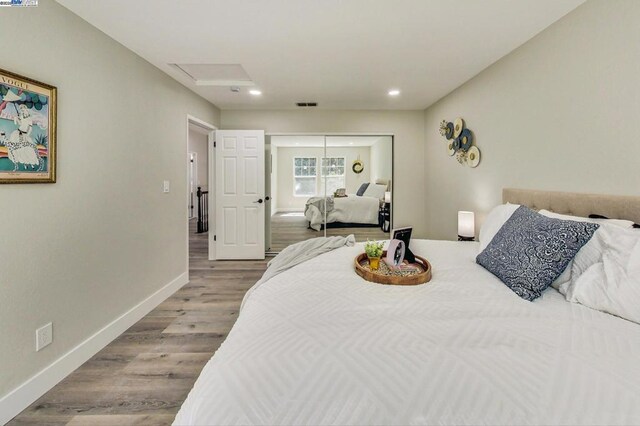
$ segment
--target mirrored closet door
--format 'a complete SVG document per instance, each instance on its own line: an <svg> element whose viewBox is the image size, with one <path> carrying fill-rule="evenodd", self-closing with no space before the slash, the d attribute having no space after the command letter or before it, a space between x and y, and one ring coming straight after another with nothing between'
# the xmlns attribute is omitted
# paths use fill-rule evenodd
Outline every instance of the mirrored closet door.
<svg viewBox="0 0 640 426"><path fill-rule="evenodd" d="M357 241L388 238L392 214L392 196L393 138L389 136L290 135L272 135L266 139L266 185L269 198L267 203L266 232L267 252L279 252L291 244L317 237L339 235L345 236L353 234Z"/></svg>
<svg viewBox="0 0 640 426"><path fill-rule="evenodd" d="M327 206L327 211L325 227L327 236L345 236L353 234L358 242L373 240L388 239L391 221L392 161L392 136L326 136L326 155L322 162L321 179L325 183Z"/></svg>

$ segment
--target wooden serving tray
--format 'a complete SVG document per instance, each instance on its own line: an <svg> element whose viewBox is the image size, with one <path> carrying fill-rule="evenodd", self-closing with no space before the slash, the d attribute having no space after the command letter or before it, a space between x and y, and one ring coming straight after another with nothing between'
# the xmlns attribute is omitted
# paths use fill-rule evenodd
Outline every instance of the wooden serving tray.
<svg viewBox="0 0 640 426"><path fill-rule="evenodd" d="M398 275L388 275L377 271L373 271L368 268L369 261L366 253L362 253L355 258L355 272L364 279L371 282L389 285L416 285L425 283L431 281L432 269L430 264L425 258L416 255L416 265L423 271L416 274L402 276ZM380 261L382 269L383 258L387 255L385 250Z"/></svg>

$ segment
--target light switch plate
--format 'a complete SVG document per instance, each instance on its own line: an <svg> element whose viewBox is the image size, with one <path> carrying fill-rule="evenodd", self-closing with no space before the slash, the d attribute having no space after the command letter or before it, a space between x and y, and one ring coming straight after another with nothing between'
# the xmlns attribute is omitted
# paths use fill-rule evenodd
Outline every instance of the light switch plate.
<svg viewBox="0 0 640 426"><path fill-rule="evenodd" d="M36 330L36 351L39 351L45 347L52 343L53 338L52 331L52 324L51 322Z"/></svg>
<svg viewBox="0 0 640 426"><path fill-rule="evenodd" d="M170 182L167 180L165 180L163 184L163 192L165 193L169 193L170 191Z"/></svg>

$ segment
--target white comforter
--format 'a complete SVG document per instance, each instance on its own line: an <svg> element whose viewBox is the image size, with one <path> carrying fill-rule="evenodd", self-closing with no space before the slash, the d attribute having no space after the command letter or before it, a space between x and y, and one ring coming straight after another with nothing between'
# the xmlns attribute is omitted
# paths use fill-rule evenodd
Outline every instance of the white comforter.
<svg viewBox="0 0 640 426"><path fill-rule="evenodd" d="M354 194L350 194L346 197L342 197L334 198L334 209L327 213L327 223L341 222L342 223L375 224L379 224L378 217L380 205L380 200L373 197L358 196ZM314 206L309 206L305 214L305 216L313 229L320 230L324 220L323 214Z"/></svg>
<svg viewBox="0 0 640 426"><path fill-rule="evenodd" d="M552 288L534 303L521 300L492 275L474 263L478 244L413 240L412 250L429 258L434 269L432 282L416 287L383 286L364 281L351 270L354 256L363 249L360 245L339 249L303 263L267 281L251 294L226 341L207 364L177 416L175 424L342 424L640 424L640 325L566 301Z"/></svg>

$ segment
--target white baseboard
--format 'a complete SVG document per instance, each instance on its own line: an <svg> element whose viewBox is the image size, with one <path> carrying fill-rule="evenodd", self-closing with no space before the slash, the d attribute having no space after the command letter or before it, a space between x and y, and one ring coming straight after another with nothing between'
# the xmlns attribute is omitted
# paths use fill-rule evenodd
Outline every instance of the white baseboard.
<svg viewBox="0 0 640 426"><path fill-rule="evenodd" d="M0 399L0 424L5 424L34 402L63 379L111 342L188 282L188 273L185 272L85 340Z"/></svg>

